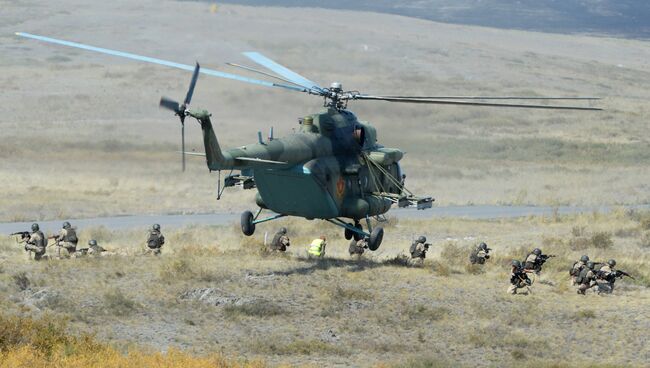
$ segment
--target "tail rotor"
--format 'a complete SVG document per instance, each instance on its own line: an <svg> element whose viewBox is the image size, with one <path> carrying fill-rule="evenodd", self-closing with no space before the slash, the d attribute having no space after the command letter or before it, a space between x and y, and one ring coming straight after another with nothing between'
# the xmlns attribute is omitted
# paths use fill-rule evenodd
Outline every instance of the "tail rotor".
<svg viewBox="0 0 650 368"><path fill-rule="evenodd" d="M199 63L197 62L193 73L190 85L183 103L181 104L174 100L164 97L161 98L159 105L161 107L172 111L179 117L181 125L181 138L182 170L184 173L185 169L185 145L184 122L189 113L187 109L191 101L200 69Z"/></svg>

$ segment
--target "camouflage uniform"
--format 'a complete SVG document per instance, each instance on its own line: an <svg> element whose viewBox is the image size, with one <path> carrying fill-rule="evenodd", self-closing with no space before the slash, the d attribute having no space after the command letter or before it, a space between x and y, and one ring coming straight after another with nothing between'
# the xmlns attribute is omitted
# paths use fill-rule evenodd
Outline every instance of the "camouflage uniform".
<svg viewBox="0 0 650 368"><path fill-rule="evenodd" d="M349 253L351 257L354 256L360 257L364 253L366 248L368 248L368 239L364 237L364 238L361 239L357 241L353 239L352 239L349 246Z"/></svg>
<svg viewBox="0 0 650 368"><path fill-rule="evenodd" d="M148 252L150 252L155 255L159 255L161 253L161 249L165 242L165 239L160 230L159 225L149 230L149 233L147 241Z"/></svg>
<svg viewBox="0 0 650 368"><path fill-rule="evenodd" d="M38 261L42 259L46 252L46 239L44 235L40 230L37 230L32 232L29 238L26 242L25 246L25 250L34 252L34 260Z"/></svg>
<svg viewBox="0 0 650 368"><path fill-rule="evenodd" d="M429 245L426 242L426 237L422 236L415 240L412 244L409 250L411 255L410 264L411 266L418 267L422 266L426 257L426 253L428 250Z"/></svg>
<svg viewBox="0 0 650 368"><path fill-rule="evenodd" d="M91 256L102 256L106 251L104 248L98 245L92 245L91 247L90 245L87 251L87 254Z"/></svg>
<svg viewBox="0 0 650 368"><path fill-rule="evenodd" d="M606 293L608 294L613 292L615 284L615 275L616 271L613 266L608 264L604 264L597 273L597 278L596 280L598 288L598 293Z"/></svg>
<svg viewBox="0 0 650 368"><path fill-rule="evenodd" d="M65 256L69 256L75 253L78 240L75 230L68 224L68 226L64 226L61 230L58 237L56 241L57 249L57 256L61 256L60 251L61 247L67 250L68 254Z"/></svg>
<svg viewBox="0 0 650 368"><path fill-rule="evenodd" d="M588 266L586 265L581 269L579 273L575 278L576 283L579 285L577 292L580 294L584 295L586 291L596 285L596 275L593 270L594 266L593 262L588 262Z"/></svg>
<svg viewBox="0 0 650 368"><path fill-rule="evenodd" d="M274 236L272 241L269 246L271 251L276 251L285 252L290 245L290 240L286 233L286 228L281 228Z"/></svg>
<svg viewBox="0 0 650 368"><path fill-rule="evenodd" d="M507 291L510 294L517 294L518 289L530 286L532 283L527 274L518 261L513 261L510 278L510 282L511 284Z"/></svg>
<svg viewBox="0 0 650 368"><path fill-rule="evenodd" d="M485 243L481 243L474 249L470 255L470 263L473 264L485 264L486 260L489 259L489 250L490 250Z"/></svg>
<svg viewBox="0 0 650 368"><path fill-rule="evenodd" d="M575 262L570 271L569 271L571 278L571 284L572 286L577 284L576 280L580 274L580 273L586 266L589 261L589 257L587 255L583 255L579 261ZM592 265L594 264L592 261Z"/></svg>

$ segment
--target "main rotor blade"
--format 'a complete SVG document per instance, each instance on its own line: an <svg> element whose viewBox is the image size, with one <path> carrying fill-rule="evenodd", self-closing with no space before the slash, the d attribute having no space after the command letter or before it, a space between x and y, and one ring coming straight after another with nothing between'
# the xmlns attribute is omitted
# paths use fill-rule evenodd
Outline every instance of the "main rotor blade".
<svg viewBox="0 0 650 368"><path fill-rule="evenodd" d="M257 52L244 52L243 55L244 55L253 61L267 68L285 78L299 85L311 90L314 90L321 93L325 90L314 82L296 73L261 54Z"/></svg>
<svg viewBox="0 0 650 368"><path fill-rule="evenodd" d="M405 103L436 104L454 105L477 106L505 107L512 108L522 108L545 109L574 110L597 111L602 111L601 108L582 107L570 106L542 105L520 104L488 103L464 101L442 100L434 100L406 98L399 98L383 96L357 95L353 95L348 99L355 100L368 100L383 101Z"/></svg>
<svg viewBox="0 0 650 368"><path fill-rule="evenodd" d="M285 83L289 83L298 86L303 87L289 80L270 73L240 64L227 62L227 65L243 69L252 72L256 73L285 82Z"/></svg>
<svg viewBox="0 0 650 368"><path fill-rule="evenodd" d="M463 100L600 100L600 97L537 97L515 96L383 96L381 97L395 98L406 99L404 98L413 99L440 99Z"/></svg>
<svg viewBox="0 0 650 368"><path fill-rule="evenodd" d="M186 106L190 104L191 100L198 77L199 72L200 70L200 66L198 62L197 62L193 73L189 89L188 90L186 97L184 101L184 105Z"/></svg>
<svg viewBox="0 0 650 368"><path fill-rule="evenodd" d="M195 67L188 65L140 55L98 47L83 44L69 41L62 40L21 32L15 32L17 36L38 40L45 42L92 51L115 56L166 66L189 71L193 71ZM310 92L310 89L254 79L233 74L221 72L216 70L202 68L199 72L204 74L248 83L270 87L278 87L301 92Z"/></svg>

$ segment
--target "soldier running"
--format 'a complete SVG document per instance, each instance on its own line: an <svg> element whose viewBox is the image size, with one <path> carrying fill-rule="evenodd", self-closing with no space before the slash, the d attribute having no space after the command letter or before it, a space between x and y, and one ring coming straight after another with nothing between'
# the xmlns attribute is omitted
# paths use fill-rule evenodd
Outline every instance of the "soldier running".
<svg viewBox="0 0 650 368"><path fill-rule="evenodd" d="M430 245L430 244L426 243L426 236L421 236L414 241L411 245L409 249L411 256L410 265L414 267L418 267L422 266L426 257L426 253Z"/></svg>
<svg viewBox="0 0 650 368"><path fill-rule="evenodd" d="M161 232L160 224L153 224L151 229L149 230L149 234L147 240L148 253L152 253L154 255L158 255L161 253L161 249L164 243L165 243L165 239Z"/></svg>
<svg viewBox="0 0 650 368"><path fill-rule="evenodd" d="M287 235L287 229L283 226L274 236L272 241L269 245L269 250L274 251L285 252L290 245L290 240Z"/></svg>
<svg viewBox="0 0 650 368"><path fill-rule="evenodd" d="M509 287L507 292L510 294L517 294L517 290L525 287L529 287L532 285L532 281L528 277L526 270L522 266L521 262L517 260L513 260L511 264L512 265L510 279L511 286Z"/></svg>
<svg viewBox="0 0 650 368"><path fill-rule="evenodd" d="M45 237L42 232L41 232L37 223L33 223L31 226L32 232L26 242L24 250L34 252L34 260L38 261L44 258L46 251L47 241Z"/></svg>
<svg viewBox="0 0 650 368"><path fill-rule="evenodd" d="M485 242L481 242L472 252L470 255L470 260L471 264L485 264L486 260L490 258L489 253L490 249Z"/></svg>

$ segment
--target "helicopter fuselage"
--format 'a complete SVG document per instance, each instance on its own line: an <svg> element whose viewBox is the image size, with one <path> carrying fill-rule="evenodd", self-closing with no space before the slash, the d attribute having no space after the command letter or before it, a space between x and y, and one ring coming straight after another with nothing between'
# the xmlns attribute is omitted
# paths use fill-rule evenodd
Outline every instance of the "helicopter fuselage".
<svg viewBox="0 0 650 368"><path fill-rule="evenodd" d="M386 213L393 203L380 194L400 194L401 189L395 183L401 179L401 170L398 162L402 157L402 152L396 149L388 149L376 144L376 129L367 123L359 122L351 112L338 110L330 108L320 113L311 115L302 119L299 131L284 137L226 150L221 153L214 135L214 142L206 123L200 119L204 132L207 164L210 170L241 170L243 175L252 176L258 191L256 198L258 206L285 215L324 219L343 217L357 220Z"/></svg>

